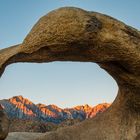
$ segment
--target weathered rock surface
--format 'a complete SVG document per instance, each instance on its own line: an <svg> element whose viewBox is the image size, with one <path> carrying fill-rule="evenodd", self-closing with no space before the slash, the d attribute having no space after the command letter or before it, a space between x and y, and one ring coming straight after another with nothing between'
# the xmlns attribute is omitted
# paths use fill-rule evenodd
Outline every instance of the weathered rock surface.
<svg viewBox="0 0 140 140"><path fill-rule="evenodd" d="M0 140L4 140L8 134L9 130L9 127L10 123L8 118L6 114L4 113L3 108L0 104Z"/></svg>
<svg viewBox="0 0 140 140"><path fill-rule="evenodd" d="M52 140L114 140L137 140L140 135L140 32L132 27L128 26L123 23L108 16L98 13L85 11L81 9L76 8L66 7L55 10L44 16L38 21L24 40L22 44L7 48L0 51L0 70L1 76L4 71L5 67L9 64L20 62L35 62L40 63L44 62L61 61L70 61L93 62L97 63L100 67L104 69L115 79L117 83L119 88L118 95L114 102L108 110L104 113L98 116L93 119L88 120L80 124L65 128L60 129L55 132L48 133L39 140Z"/></svg>
<svg viewBox="0 0 140 140"><path fill-rule="evenodd" d="M29 132L31 133L27 132L11 132L13 133L9 133L7 138L5 139L8 140L34 140L44 134L40 133L33 133Z"/></svg>

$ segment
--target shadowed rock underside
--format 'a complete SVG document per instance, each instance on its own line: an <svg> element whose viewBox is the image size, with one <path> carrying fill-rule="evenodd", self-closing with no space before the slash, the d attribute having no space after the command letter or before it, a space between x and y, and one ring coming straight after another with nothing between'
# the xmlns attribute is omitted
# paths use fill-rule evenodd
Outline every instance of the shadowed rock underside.
<svg viewBox="0 0 140 140"><path fill-rule="evenodd" d="M39 140L99 140L138 140L140 135L140 65L140 32L137 30L113 18L99 13L86 11L78 8L66 7L55 10L44 16L38 21L24 40L23 43L4 49L0 51L0 74L2 75L6 66L13 63L20 62L33 62L37 63L57 61L72 61L89 62L93 62L97 63L100 67L106 70L116 81L118 85L119 89L118 94L114 102L108 110L104 113L92 119L87 120L79 124L69 127L58 129L57 131L44 134Z"/></svg>
<svg viewBox="0 0 140 140"><path fill-rule="evenodd" d="M4 140L6 137L9 131L9 127L10 123L8 118L5 113L4 114L3 108L0 103L0 140Z"/></svg>

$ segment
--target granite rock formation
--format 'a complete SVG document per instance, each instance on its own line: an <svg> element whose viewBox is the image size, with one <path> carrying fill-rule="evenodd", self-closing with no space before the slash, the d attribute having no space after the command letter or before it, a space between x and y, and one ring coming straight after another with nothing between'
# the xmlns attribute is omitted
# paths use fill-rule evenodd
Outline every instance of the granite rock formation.
<svg viewBox="0 0 140 140"><path fill-rule="evenodd" d="M2 105L0 103L0 140L4 140L7 136L9 131L9 127L10 123L8 118L6 114L4 113Z"/></svg>
<svg viewBox="0 0 140 140"><path fill-rule="evenodd" d="M100 67L106 70L116 81L118 85L119 89L118 94L114 102L108 110L104 113L92 119L85 121L79 125L75 125L71 127L60 129L55 132L48 133L44 136L42 136L41 140L47 139L48 140L95 140L133 140L137 140L140 135L140 32L137 30L113 18L99 13L86 11L78 8L66 7L55 10L44 16L38 21L24 40L23 43L4 49L0 51L0 74L2 75L6 66L13 63L20 62L33 62L37 63L57 61L72 61L89 62L93 62L97 63Z"/></svg>

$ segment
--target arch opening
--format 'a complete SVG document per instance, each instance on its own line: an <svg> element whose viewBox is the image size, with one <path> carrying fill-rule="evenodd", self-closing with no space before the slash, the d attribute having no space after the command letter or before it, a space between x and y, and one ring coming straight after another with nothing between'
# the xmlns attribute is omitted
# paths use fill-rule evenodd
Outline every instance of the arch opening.
<svg viewBox="0 0 140 140"><path fill-rule="evenodd" d="M77 105L81 105L88 104L94 106L100 103L112 103L116 96L118 88L116 83L112 77L111 77L95 63L90 63L70 62L54 62L56 63L40 64L31 64L25 63L27 64L20 63L16 65L10 65L0 81L1 92L4 93L2 98L8 98L17 95L22 95L34 101L35 103L40 102L46 104L55 104L60 107L64 108L69 107L73 107Z"/></svg>

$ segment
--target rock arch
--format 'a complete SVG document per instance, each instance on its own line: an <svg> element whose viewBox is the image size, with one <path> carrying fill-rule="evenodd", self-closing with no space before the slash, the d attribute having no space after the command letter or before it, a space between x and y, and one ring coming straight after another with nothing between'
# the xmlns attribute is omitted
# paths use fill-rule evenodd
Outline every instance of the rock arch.
<svg viewBox="0 0 140 140"><path fill-rule="evenodd" d="M118 95L111 107L107 111L101 115L98 115L96 118L88 120L80 124L71 127L60 129L54 132L48 133L42 136L41 140L63 140L114 140L118 139L119 140L125 139L129 140L136 139L140 134L140 32L137 30L113 18L99 13L86 11L78 8L69 7L65 7L53 11L48 14L44 16L38 21L24 40L22 44L20 44L1 50L0 51L0 76L4 71L5 67L10 64L18 62L33 62L38 63L56 61L70 61L93 62L97 63L100 67L106 70L116 81L119 87Z"/></svg>

